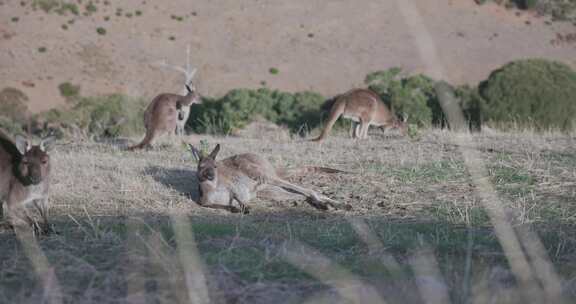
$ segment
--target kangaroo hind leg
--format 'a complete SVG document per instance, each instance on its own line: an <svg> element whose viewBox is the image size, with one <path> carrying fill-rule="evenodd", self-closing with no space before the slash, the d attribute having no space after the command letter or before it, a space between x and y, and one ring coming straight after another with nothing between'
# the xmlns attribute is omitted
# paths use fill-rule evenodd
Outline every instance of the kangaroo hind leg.
<svg viewBox="0 0 576 304"><path fill-rule="evenodd" d="M335 209L339 209L350 210L350 206L343 204L323 195L316 192L310 189L304 188L293 184L288 182L281 179L272 179L268 182L271 184L282 188L288 191L300 194L308 198L308 202L314 207L321 210L327 210L329 206Z"/></svg>

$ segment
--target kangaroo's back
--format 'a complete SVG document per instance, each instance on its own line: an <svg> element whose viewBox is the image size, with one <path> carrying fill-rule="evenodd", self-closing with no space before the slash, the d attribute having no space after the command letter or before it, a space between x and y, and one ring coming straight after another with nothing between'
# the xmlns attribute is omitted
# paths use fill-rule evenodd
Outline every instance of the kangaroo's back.
<svg viewBox="0 0 576 304"><path fill-rule="evenodd" d="M9 186L13 171L12 168L15 156L18 152L16 147L12 139L0 129L0 205L3 198L9 190Z"/></svg>
<svg viewBox="0 0 576 304"><path fill-rule="evenodd" d="M225 175L241 173L252 179L261 179L265 178L276 177L276 170L272 164L265 158L257 154L249 153L235 155L219 161L219 170Z"/></svg>

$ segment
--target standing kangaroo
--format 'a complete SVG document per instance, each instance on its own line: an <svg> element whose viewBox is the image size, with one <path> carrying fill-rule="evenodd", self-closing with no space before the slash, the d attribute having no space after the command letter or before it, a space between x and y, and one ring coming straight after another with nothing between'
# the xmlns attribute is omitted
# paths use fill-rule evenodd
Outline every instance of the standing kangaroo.
<svg viewBox="0 0 576 304"><path fill-rule="evenodd" d="M327 210L329 206L335 209L351 210L351 206L342 204L312 190L301 187L284 180L281 176L288 174L289 170L278 170L267 160L259 155L250 153L235 155L217 162L216 157L220 149L219 143L210 154L206 155L189 144L190 149L198 162L197 173L200 192L200 199L199 204L204 207L227 210L234 213L239 212L248 213L247 203L255 197L259 191L264 190L279 192L289 192L304 196L311 205L318 209ZM318 167L306 167L303 171L317 171L329 173L344 172L335 169ZM235 200L240 208L233 206Z"/></svg>
<svg viewBox="0 0 576 304"><path fill-rule="evenodd" d="M350 119L354 121L353 129L351 131L353 137L363 139L367 138L370 125L400 129L401 133L404 135L406 131L406 125L407 117L403 120L399 120L393 112L384 103L377 94L370 90L366 89L353 89L328 101L325 106L330 108L330 114L325 126L318 138L313 139L313 141L321 141L326 138L337 120L341 116Z"/></svg>
<svg viewBox="0 0 576 304"><path fill-rule="evenodd" d="M32 145L25 137L17 136L15 142L0 130L0 219L3 218L4 208L6 208L6 218L9 225L13 226L20 226L32 225L37 232L44 233L49 233L51 228L48 222L48 194L50 179L50 158L47 152L54 138L50 137L43 139L39 145ZM41 226L28 215L25 207L31 203L37 209L42 219Z"/></svg>
<svg viewBox="0 0 576 304"><path fill-rule="evenodd" d="M142 149L151 146L154 140L163 134L167 133L172 134L175 132L180 135L183 135L184 126L188 118L190 108L192 104L201 104L201 99L195 89L190 88L190 86L186 84L187 93L185 96L168 93L161 94L155 97L145 110L144 115L144 125L146 129L146 133L144 139L137 145L129 147L128 150Z"/></svg>

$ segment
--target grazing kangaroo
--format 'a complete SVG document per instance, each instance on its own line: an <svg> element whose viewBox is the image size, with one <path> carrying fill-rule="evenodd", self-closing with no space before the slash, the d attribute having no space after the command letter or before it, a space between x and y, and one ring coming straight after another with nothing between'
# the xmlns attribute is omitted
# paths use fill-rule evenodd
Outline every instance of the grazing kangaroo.
<svg viewBox="0 0 576 304"><path fill-rule="evenodd" d="M342 204L312 190L301 187L284 180L281 176L290 173L289 170L278 170L267 160L259 155L250 153L235 155L217 162L216 157L220 149L219 143L210 154L206 155L189 144L190 149L198 162L197 177L199 182L200 196L199 204L204 207L227 210L234 213L238 212L249 213L247 203L252 200L260 190L268 190L295 193L306 197L308 202L317 209L325 210L329 208L350 210L352 206ZM307 167L302 170L329 173L345 172L334 169L318 167ZM233 206L233 201L237 201L240 208Z"/></svg>
<svg viewBox="0 0 576 304"><path fill-rule="evenodd" d="M198 93L188 85L186 85L187 93L185 96L168 93L161 94L155 97L145 110L144 117L144 125L146 129L146 133L144 139L137 145L129 147L128 150L135 150L150 147L155 139L165 133L173 134L175 132L180 135L183 135L184 126L188 117L191 105L201 103L201 99Z"/></svg>
<svg viewBox="0 0 576 304"><path fill-rule="evenodd" d="M400 121L393 112L384 103L377 94L370 90L366 89L353 89L326 102L324 107L330 107L330 114L325 126L318 138L313 139L313 141L321 141L326 138L337 120L341 116L353 120L354 124L351 133L354 138L364 139L368 137L368 130L371 125L394 128L398 128L404 136L405 133L407 117Z"/></svg>
<svg viewBox="0 0 576 304"><path fill-rule="evenodd" d="M42 140L39 145L32 145L25 137L17 136L15 142L0 130L0 220L6 207L6 220L11 227L31 225L36 232L45 234L52 231L48 221L48 194L50 179L50 158L47 152L54 137L49 137ZM37 209L42 219L41 226L28 215L25 207L31 203Z"/></svg>

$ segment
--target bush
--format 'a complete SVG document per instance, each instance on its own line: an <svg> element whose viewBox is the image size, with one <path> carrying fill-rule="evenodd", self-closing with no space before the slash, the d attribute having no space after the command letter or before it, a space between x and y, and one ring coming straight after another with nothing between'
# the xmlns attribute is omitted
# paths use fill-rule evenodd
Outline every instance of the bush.
<svg viewBox="0 0 576 304"><path fill-rule="evenodd" d="M75 98L79 97L80 90L80 86L78 85L74 85L68 82L64 82L66 83L62 83L58 86L60 94L68 100L71 100Z"/></svg>
<svg viewBox="0 0 576 304"><path fill-rule="evenodd" d="M535 10L539 13L545 15L551 15L554 19L561 20L567 20L576 21L576 0L494 0L494 2L507 7L515 7L526 10ZM484 4L490 0L474 0L479 4Z"/></svg>
<svg viewBox="0 0 576 304"><path fill-rule="evenodd" d="M6 87L0 91L0 116L4 116L6 118L14 121L18 121L22 122L26 119L28 110L26 104L28 98L26 94L19 90L15 88L10 87Z"/></svg>
<svg viewBox="0 0 576 304"><path fill-rule="evenodd" d="M138 135L144 133L143 119L143 115L146 105L144 101L140 99L131 98L120 94L114 94L110 95L93 97L81 97L72 109L64 111L54 109L42 115L46 122L59 124L65 128L76 128L84 131L85 134L96 137L113 137Z"/></svg>
<svg viewBox="0 0 576 304"><path fill-rule="evenodd" d="M463 112L464 117L468 124L470 131L481 131L481 126L485 121L485 117L484 113L486 105L486 101L482 97L479 92L477 87L471 87L467 85L456 87L455 91L455 95L459 100L460 106Z"/></svg>
<svg viewBox="0 0 576 304"><path fill-rule="evenodd" d="M205 99L203 104L192 106L188 126L198 133L214 133L227 134L236 129L240 129L260 117L276 124L288 126L293 132L299 132L303 127L312 128L318 125L321 121L320 107L324 101L323 97L317 93L307 92L302 92L294 94L266 88L261 88L256 90L248 89L233 89L220 99Z"/></svg>
<svg viewBox="0 0 576 304"><path fill-rule="evenodd" d="M23 133L23 129L21 124L14 120L8 117L1 115L0 116L0 129L13 136L18 134L22 134Z"/></svg>
<svg viewBox="0 0 576 304"><path fill-rule="evenodd" d="M410 122L421 127L428 127L433 124L435 115L440 115L432 111L433 108L440 109L434 89L434 81L429 77L422 75L418 75L406 77L401 77L401 68L392 68L385 71L379 71L371 73L366 76L365 81L369 88L378 94L382 99L397 115L404 116L408 115Z"/></svg>
<svg viewBox="0 0 576 304"><path fill-rule="evenodd" d="M514 123L521 127L534 127L539 130L550 129L572 130L575 126L576 108L576 74L568 65L542 59L527 59L510 63L491 73L488 79L480 84L480 94L486 101L486 114L490 120L499 123Z"/></svg>

